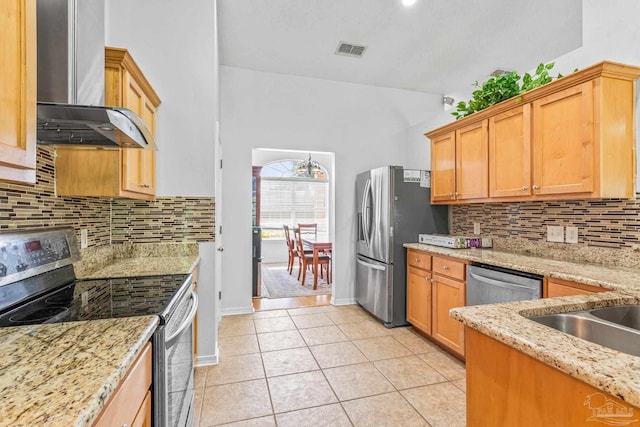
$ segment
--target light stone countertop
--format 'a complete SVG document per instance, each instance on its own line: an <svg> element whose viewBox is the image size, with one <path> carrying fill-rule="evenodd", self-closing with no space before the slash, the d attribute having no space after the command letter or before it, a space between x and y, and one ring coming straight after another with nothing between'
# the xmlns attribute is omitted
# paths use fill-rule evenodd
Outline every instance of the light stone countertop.
<svg viewBox="0 0 640 427"><path fill-rule="evenodd" d="M619 398L636 407L640 407L640 358L607 348L561 332L528 319L529 316L584 310L592 308L626 304L640 304L640 270L563 261L497 251L490 249L452 249L416 243L407 243L405 247L453 257L464 260L496 266L603 287L612 291L592 294L506 303L455 308L450 311L451 316L465 325L524 353L571 376Z"/></svg>
<svg viewBox="0 0 640 427"><path fill-rule="evenodd" d="M95 420L123 377L155 330L159 320L157 316L140 316L136 317L5 328L0 328L0 424L14 426L90 426Z"/></svg>
<svg viewBox="0 0 640 427"><path fill-rule="evenodd" d="M77 279L117 278L126 277L155 276L181 274L189 274L197 267L200 261L197 243L159 243L155 244L129 244L109 245L82 250L82 261L73 264Z"/></svg>
<svg viewBox="0 0 640 427"><path fill-rule="evenodd" d="M417 243L406 243L403 247L454 257L459 259L501 267L551 277L578 282L608 289L640 291L640 270L621 267L609 267L602 265L572 262L498 251L491 249L453 249Z"/></svg>
<svg viewBox="0 0 640 427"><path fill-rule="evenodd" d="M126 259L114 259L108 264L95 271L85 274L77 274L77 278L82 279L116 278L125 277L158 276L162 275L189 274L196 268L200 260L198 256L185 256L181 257L142 257Z"/></svg>

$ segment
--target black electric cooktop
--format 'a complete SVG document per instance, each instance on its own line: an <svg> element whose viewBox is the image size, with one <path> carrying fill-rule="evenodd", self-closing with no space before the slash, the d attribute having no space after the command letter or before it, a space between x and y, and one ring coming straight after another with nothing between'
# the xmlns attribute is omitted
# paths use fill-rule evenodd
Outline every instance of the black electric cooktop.
<svg viewBox="0 0 640 427"><path fill-rule="evenodd" d="M160 315L189 275L176 275L83 280L71 279L69 283L61 285L27 301L21 301L20 305L0 313L0 327L15 326L72 321L127 317L145 315ZM9 291L10 286L0 287L0 293ZM36 276L35 281L48 279Z"/></svg>

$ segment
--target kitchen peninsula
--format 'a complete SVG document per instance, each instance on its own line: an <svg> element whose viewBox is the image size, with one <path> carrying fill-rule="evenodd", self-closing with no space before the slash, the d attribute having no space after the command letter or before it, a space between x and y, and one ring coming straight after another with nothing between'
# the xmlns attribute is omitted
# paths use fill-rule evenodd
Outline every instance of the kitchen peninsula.
<svg viewBox="0 0 640 427"><path fill-rule="evenodd" d="M517 270L544 276L546 281L557 279L590 286L603 292L509 303L453 308L450 315L464 324L467 368L467 425L584 425L597 407L595 398L590 404L589 397L598 394L604 404L617 405L628 413L640 406L640 357L626 354L568 335L528 319L529 316L567 312L609 306L640 303L639 269L564 261L489 249L451 249L412 243L403 245L411 249L467 261Z"/></svg>

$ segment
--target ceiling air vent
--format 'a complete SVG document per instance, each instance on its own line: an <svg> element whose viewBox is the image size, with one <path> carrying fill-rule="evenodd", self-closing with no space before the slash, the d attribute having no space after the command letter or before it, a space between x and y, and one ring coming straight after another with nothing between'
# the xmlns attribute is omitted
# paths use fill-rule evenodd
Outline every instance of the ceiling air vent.
<svg viewBox="0 0 640 427"><path fill-rule="evenodd" d="M495 77L497 77L503 75L509 75L514 70L502 69L499 68L491 72L490 76Z"/></svg>
<svg viewBox="0 0 640 427"><path fill-rule="evenodd" d="M342 42L340 42L336 51L335 54L350 56L355 57L361 57L366 49L368 47Z"/></svg>

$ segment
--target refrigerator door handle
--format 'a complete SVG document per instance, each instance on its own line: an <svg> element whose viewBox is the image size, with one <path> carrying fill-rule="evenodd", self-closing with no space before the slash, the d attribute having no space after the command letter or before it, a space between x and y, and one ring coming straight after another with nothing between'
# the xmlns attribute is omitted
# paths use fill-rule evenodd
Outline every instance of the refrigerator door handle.
<svg viewBox="0 0 640 427"><path fill-rule="evenodd" d="M385 271L386 269L386 267L369 263L365 262L358 258L357 261L360 264L366 267L381 271Z"/></svg>
<svg viewBox="0 0 640 427"><path fill-rule="evenodd" d="M369 247L370 245L369 214L368 210L369 198L371 186L371 179L367 179L367 181L365 185L362 203L362 214L363 216L362 223L364 238L366 246Z"/></svg>

